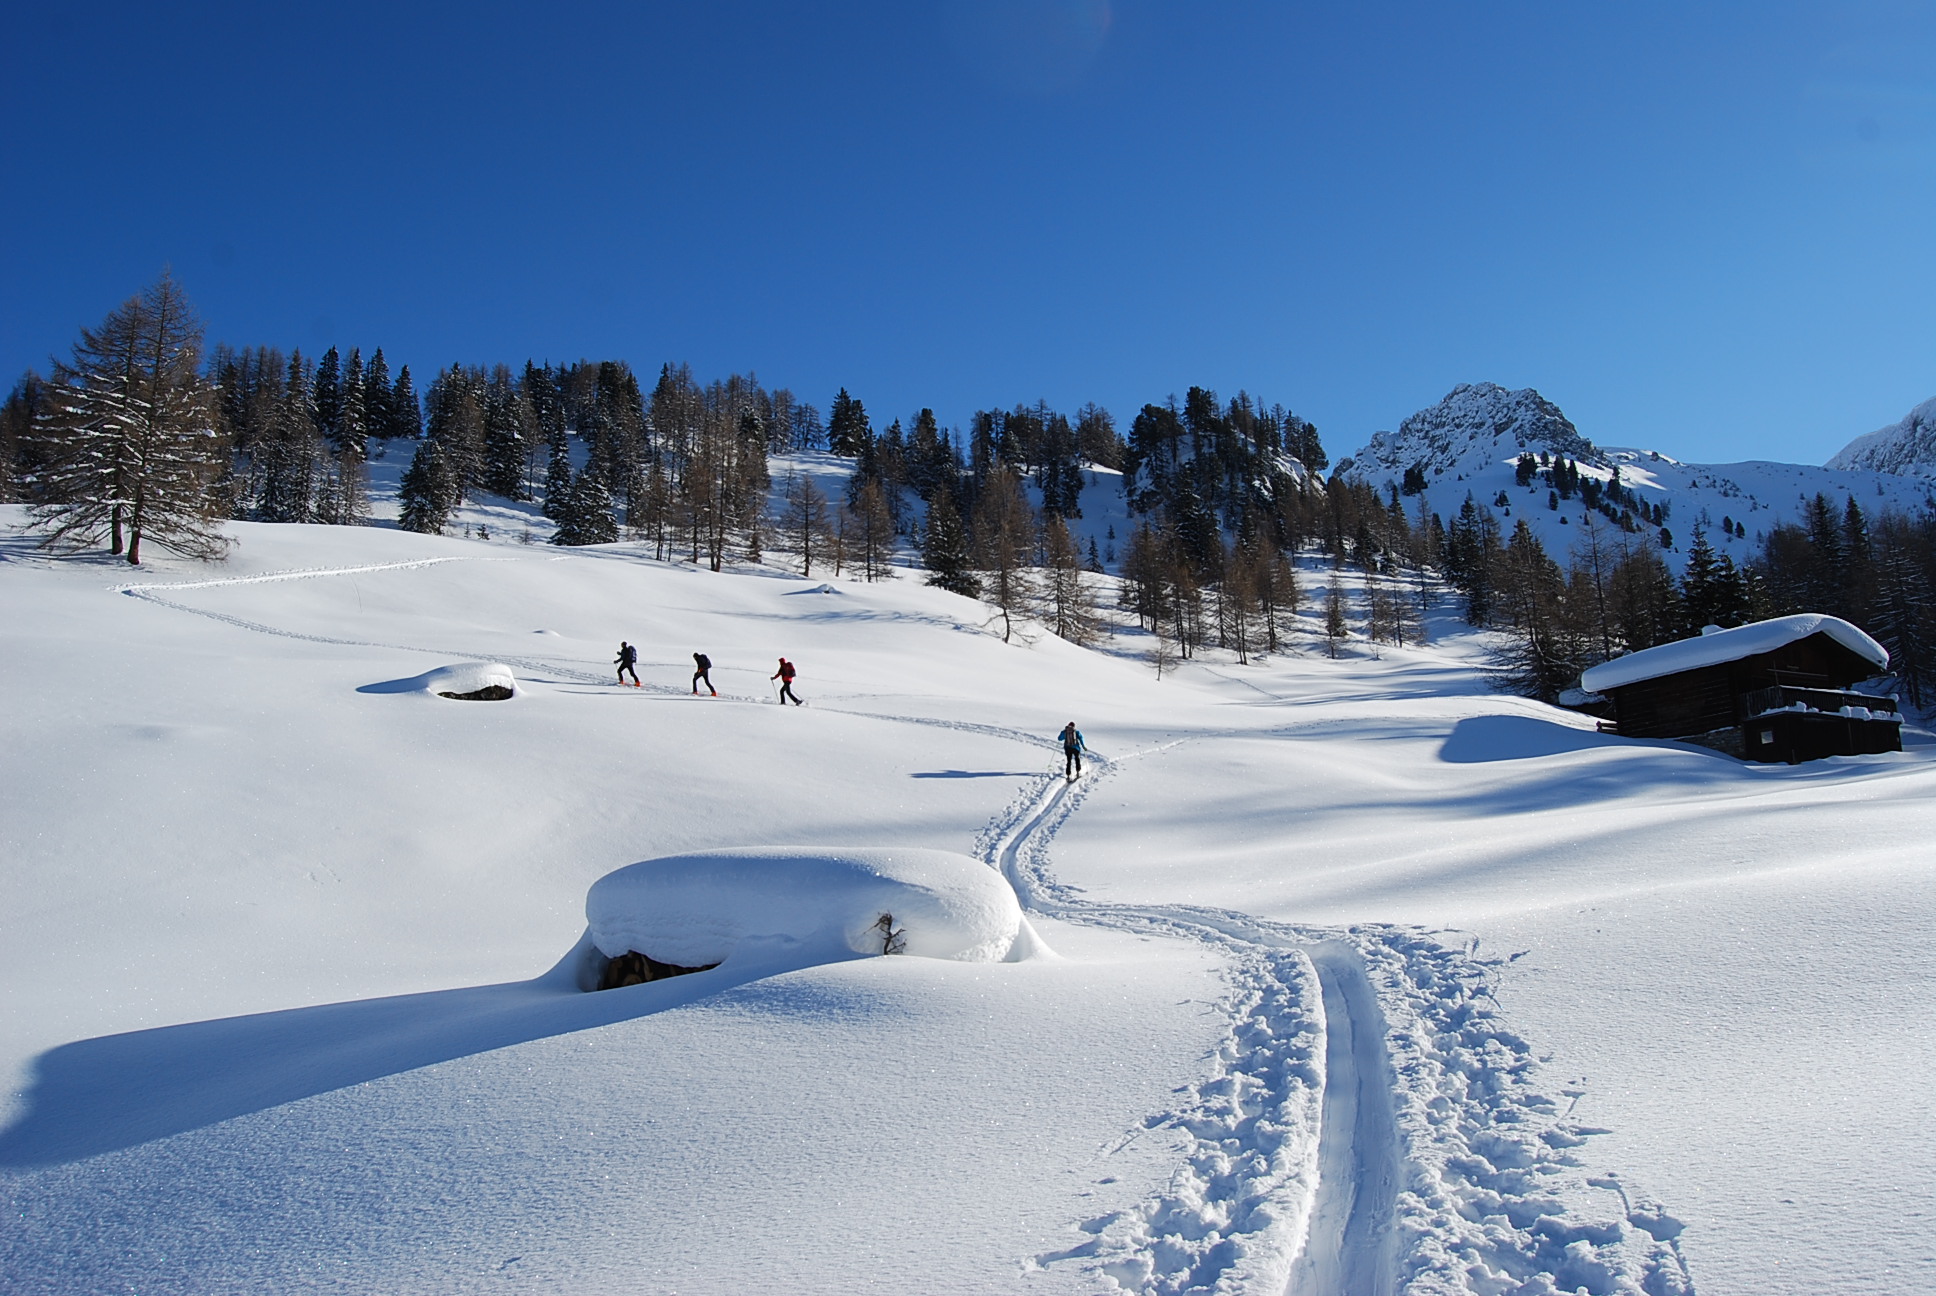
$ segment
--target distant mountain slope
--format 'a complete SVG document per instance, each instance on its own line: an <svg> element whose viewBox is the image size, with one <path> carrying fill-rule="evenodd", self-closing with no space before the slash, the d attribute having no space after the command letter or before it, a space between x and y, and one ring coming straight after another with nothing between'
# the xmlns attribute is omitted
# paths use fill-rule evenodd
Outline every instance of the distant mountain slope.
<svg viewBox="0 0 1936 1296"><path fill-rule="evenodd" d="M1507 530L1524 517L1556 558L1565 559L1589 515L1606 521L1576 494L1564 499L1542 475L1525 484L1516 480L1515 463L1523 452L1573 461L1583 482L1602 494L1617 480L1647 512L1663 511L1660 526L1640 518L1640 508L1630 508L1633 542L1660 543L1663 526L1671 542L1663 556L1678 569L1697 526L1715 548L1741 562L1753 554L1765 534L1779 523L1799 520L1806 505L1818 492L1829 497L1839 511L1851 495L1869 513L1890 507L1909 509L1929 504L1932 484L1924 478L1831 462L1829 468L1755 461L1722 465L1688 464L1650 449L1600 446L1579 431L1558 407L1533 389L1510 391L1493 383L1461 384L1436 405L1407 417L1396 432L1377 432L1363 451L1340 465L1340 471L1366 480L1381 491L1402 487L1408 470L1417 468L1423 495L1404 501L1409 514L1423 508L1451 520L1469 493L1476 503L1492 509ZM1923 427L1930 429L1930 477L1936 477L1936 402L1929 403Z"/></svg>
<svg viewBox="0 0 1936 1296"><path fill-rule="evenodd" d="M1936 479L1936 397L1917 406L1899 422L1857 438L1829 460L1825 467L1834 470L1862 470Z"/></svg>

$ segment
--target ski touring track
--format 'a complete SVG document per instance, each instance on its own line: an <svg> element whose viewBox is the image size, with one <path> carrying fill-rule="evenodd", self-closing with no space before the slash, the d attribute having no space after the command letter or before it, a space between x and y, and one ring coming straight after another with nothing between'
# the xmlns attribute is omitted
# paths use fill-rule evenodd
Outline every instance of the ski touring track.
<svg viewBox="0 0 1936 1296"><path fill-rule="evenodd" d="M1372 924L1341 930L1304 927L1211 907L1096 903L1054 877L1047 858L1056 832L1115 768L1215 734L1208 730L1113 758L1088 754L1094 771L1071 783L1057 772L1033 780L984 828L974 850L1012 884L1025 909L1052 918L1201 943L1227 958L1226 1033L1206 1077L1179 1091L1179 1102L1124 1134L1105 1156L1158 1129L1182 1140L1184 1157L1166 1187L1135 1206L1080 1223L1086 1242L1031 1258L1034 1269L1071 1264L1137 1296L1256 1293L1260 1296L1557 1296L1695 1296L1677 1240L1683 1226L1656 1201L1613 1173L1587 1171L1577 1151L1597 1131L1570 1119L1581 1090L1544 1091L1532 1046L1501 1023L1490 982L1509 959L1480 957L1476 940L1452 947L1417 929ZM529 561L454 557L158 585L113 585L111 591L258 633L327 645L471 658L461 651L306 634L171 600L163 591L350 575L462 561ZM872 719L958 729L1054 749L1043 736L1004 726L853 710ZM603 685L609 677L544 658L490 656L519 670ZM648 684L645 691L683 697L680 689ZM1268 731L1311 735L1310 724Z"/></svg>
<svg viewBox="0 0 1936 1296"><path fill-rule="evenodd" d="M1597 1131L1570 1119L1581 1089L1544 1090L1533 1047L1503 1024L1490 984L1510 959L1480 957L1476 939L1451 946L1418 929L1371 924L1342 930L1305 927L1208 907L1096 903L1055 878L1048 861L1050 842L1095 786L1126 760L1151 758L1194 740L1186 737L1107 760L1074 784L1055 774L1033 782L983 830L975 851L1010 881L1027 910L1057 919L1200 942L1228 958L1227 1032L1206 1077L1182 1090L1173 1109L1149 1117L1115 1146L1162 1128L1183 1139L1183 1160L1166 1187L1132 1208L1082 1222L1086 1241L1032 1258L1035 1268L1072 1264L1138 1296L1239 1292L1294 1296L1554 1296L1692 1296L1695 1290L1676 1241L1683 1226L1659 1204L1613 1174L1588 1170L1580 1151Z"/></svg>
<svg viewBox="0 0 1936 1296"><path fill-rule="evenodd" d="M402 562L338 568L300 569L243 577L163 584L124 584L110 587L110 591L256 633L317 644L427 654L451 660L490 660L533 676L554 675L572 683L609 684L614 680L608 671L589 671L546 658L469 653L465 651L318 635L289 630L210 609L197 607L165 597L165 591L210 588L416 569L451 562L498 562L543 561L535 559L453 556ZM642 685L642 691L671 696L685 696L685 692L670 685Z"/></svg>

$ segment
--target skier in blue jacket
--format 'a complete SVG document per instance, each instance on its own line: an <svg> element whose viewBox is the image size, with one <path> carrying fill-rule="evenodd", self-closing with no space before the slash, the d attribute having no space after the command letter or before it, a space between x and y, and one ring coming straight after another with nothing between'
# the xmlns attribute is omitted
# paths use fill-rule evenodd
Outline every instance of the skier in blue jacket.
<svg viewBox="0 0 1936 1296"><path fill-rule="evenodd" d="M1072 781L1081 775L1082 769L1081 755L1086 749L1082 735L1072 719L1061 732L1060 737L1065 755L1065 779Z"/></svg>

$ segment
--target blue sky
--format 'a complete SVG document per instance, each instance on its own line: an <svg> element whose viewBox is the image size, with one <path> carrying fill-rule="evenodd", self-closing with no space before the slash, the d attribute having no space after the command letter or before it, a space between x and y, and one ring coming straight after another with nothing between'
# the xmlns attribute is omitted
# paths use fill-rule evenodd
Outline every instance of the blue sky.
<svg viewBox="0 0 1936 1296"><path fill-rule="evenodd" d="M0 94L0 372L11 380L171 264L220 340L304 348L378 346L422 376L449 362L624 357L649 378L663 360L687 360L702 378L749 370L822 406L844 384L881 424L928 404L956 424L980 406L1099 401L1119 416L1195 384L1283 403L1316 422L1335 457L1467 380L1539 387L1596 441L1656 446L1685 460L1821 459L1936 393L1936 6L1925 4L1159 4L1141 0L973 0L928 4L726 3L703 4L15 7Z"/></svg>

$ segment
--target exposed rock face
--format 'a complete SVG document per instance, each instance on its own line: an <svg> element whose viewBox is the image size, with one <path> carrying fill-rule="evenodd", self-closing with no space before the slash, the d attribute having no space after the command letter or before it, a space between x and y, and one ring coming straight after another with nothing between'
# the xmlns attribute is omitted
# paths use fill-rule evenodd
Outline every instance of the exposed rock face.
<svg viewBox="0 0 1936 1296"><path fill-rule="evenodd" d="M1558 407L1531 388L1511 391L1492 383L1458 385L1438 404L1409 416L1396 432L1379 432L1354 462L1355 471L1369 478L1396 476L1413 466L1446 471L1515 456L1522 451L1545 452L1578 462L1600 464L1601 450L1579 433Z"/></svg>
<svg viewBox="0 0 1936 1296"><path fill-rule="evenodd" d="M473 691L461 693L445 691L436 694L441 697L456 700L474 700L497 701L508 700L514 696L514 689L500 684L491 684Z"/></svg>
<svg viewBox="0 0 1936 1296"><path fill-rule="evenodd" d="M719 964L690 967L661 962L637 951L630 951L610 959L597 988L604 990L645 983L656 980L708 970Z"/></svg>
<svg viewBox="0 0 1936 1296"><path fill-rule="evenodd" d="M1862 470L1936 479L1936 397L1917 406L1899 422L1856 439L1828 461L1825 467L1836 470Z"/></svg>

